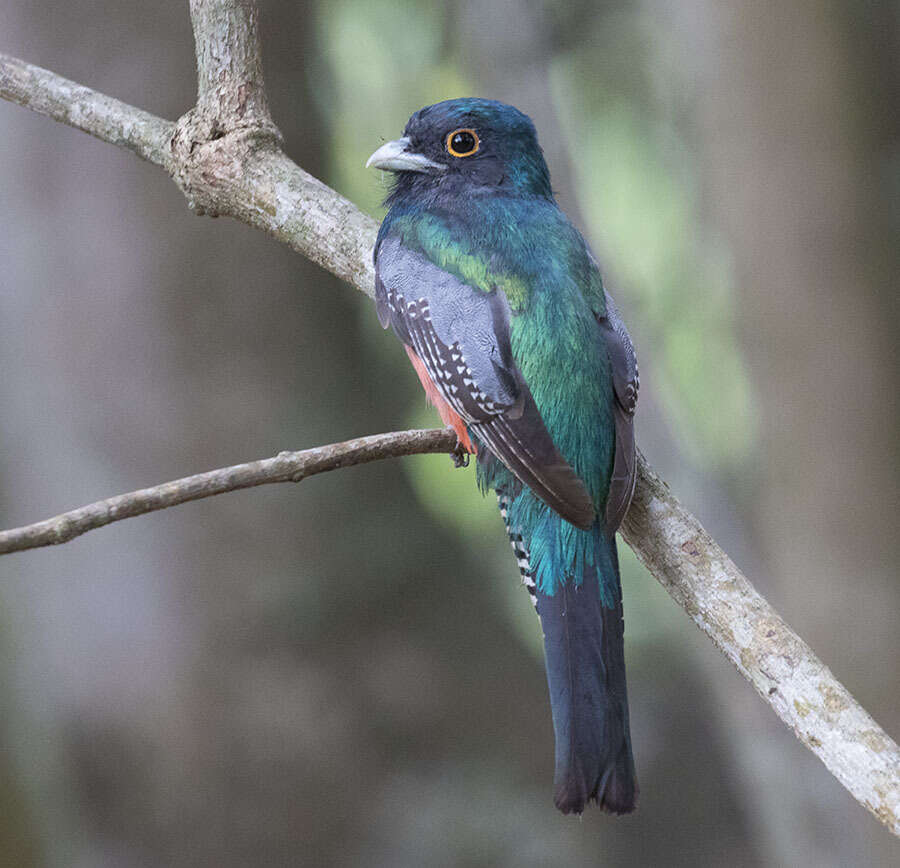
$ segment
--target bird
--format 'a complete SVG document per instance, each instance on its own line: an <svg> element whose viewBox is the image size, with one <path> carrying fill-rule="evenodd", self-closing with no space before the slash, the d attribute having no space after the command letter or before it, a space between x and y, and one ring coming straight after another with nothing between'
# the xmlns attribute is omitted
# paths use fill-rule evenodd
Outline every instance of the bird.
<svg viewBox="0 0 900 868"><path fill-rule="evenodd" d="M555 741L554 804L563 813L581 814L591 801L613 815L635 810L638 791L630 734L625 672L622 594L615 534L631 502L635 483L634 417L639 381L634 347L586 241L557 204L533 121L515 107L489 99L459 98L424 107L411 115L401 138L384 143L365 164L393 174L374 250L376 311L382 327L391 329L402 343L431 403L458 437L460 455L476 455L476 477L482 492L494 491L521 574L540 619Z"/></svg>

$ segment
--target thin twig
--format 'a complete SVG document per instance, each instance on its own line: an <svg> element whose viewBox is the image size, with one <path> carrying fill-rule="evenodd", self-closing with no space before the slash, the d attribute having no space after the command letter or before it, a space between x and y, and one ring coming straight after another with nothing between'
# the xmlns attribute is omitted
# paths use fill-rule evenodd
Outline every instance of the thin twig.
<svg viewBox="0 0 900 868"><path fill-rule="evenodd" d="M24 62L0 54L0 96L131 150L167 169L198 213L226 214L262 229L372 297L375 280L370 255L377 225L343 197L295 165L280 151L280 136L268 116L260 70L255 4L249 0L190 0L199 66L199 104L174 125ZM641 457L635 498L622 534L649 570L810 749L819 756L835 777L893 833L900 836L900 750L758 593L690 513L683 508ZM124 516L114 498L93 507L92 528ZM39 525L51 544L85 531L76 523L74 533ZM263 482L250 482L209 490L195 481L197 497ZM165 495L157 488L139 493L146 503ZM432 451L449 451L443 442Z"/></svg>
<svg viewBox="0 0 900 868"><path fill-rule="evenodd" d="M282 482L299 482L315 474L384 459L415 454L453 453L458 442L451 429L435 429L394 432L370 436L296 452L283 452L274 457L214 470L108 498L30 525L0 532L0 555L67 542L91 530L125 519L168 508L180 504L246 488Z"/></svg>

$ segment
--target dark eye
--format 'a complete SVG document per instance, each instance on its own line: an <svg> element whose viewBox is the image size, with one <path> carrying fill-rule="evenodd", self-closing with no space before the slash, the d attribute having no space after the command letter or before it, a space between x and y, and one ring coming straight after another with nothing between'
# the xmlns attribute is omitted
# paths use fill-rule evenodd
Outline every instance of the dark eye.
<svg viewBox="0 0 900 868"><path fill-rule="evenodd" d="M446 138L446 149L452 156L459 157L464 157L471 156L479 150L480 145L480 141L475 131L469 128L462 128L449 133Z"/></svg>

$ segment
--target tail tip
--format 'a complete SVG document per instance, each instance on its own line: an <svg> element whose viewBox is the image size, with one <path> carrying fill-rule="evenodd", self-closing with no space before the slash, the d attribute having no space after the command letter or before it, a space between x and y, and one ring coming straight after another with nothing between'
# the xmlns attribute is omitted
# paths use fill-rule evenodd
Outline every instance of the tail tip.
<svg viewBox="0 0 900 868"><path fill-rule="evenodd" d="M568 781L556 787L554 794L554 805L564 814L582 815L587 804L595 802L601 810L612 815L622 815L634 812L637 807L639 788L633 773L624 772L611 768L590 792L583 781Z"/></svg>

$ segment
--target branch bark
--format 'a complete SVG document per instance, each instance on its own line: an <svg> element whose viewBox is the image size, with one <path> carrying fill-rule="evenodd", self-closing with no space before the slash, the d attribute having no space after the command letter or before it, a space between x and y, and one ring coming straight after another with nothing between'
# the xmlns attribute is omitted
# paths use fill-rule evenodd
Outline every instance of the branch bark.
<svg viewBox="0 0 900 868"><path fill-rule="evenodd" d="M44 69L0 52L0 97L85 132L107 142L127 148L149 162L164 167L168 166L169 143L175 129L175 124L71 81Z"/></svg>
<svg viewBox="0 0 900 868"><path fill-rule="evenodd" d="M900 748L860 705L800 637L796 635L706 531L695 516L686 510L640 454L635 495L620 531L641 562L782 719L852 795L896 835L900 836Z"/></svg>
<svg viewBox="0 0 900 868"><path fill-rule="evenodd" d="M190 11L195 40L198 75L198 107L220 118L242 121L248 125L271 122L264 84L258 29L258 12L256 3L245 0L190 0Z"/></svg>
<svg viewBox="0 0 900 868"><path fill-rule="evenodd" d="M262 78L255 3L248 0L190 0L197 49L199 80L197 106L174 124L11 57L0 54L0 96L134 152L163 168L178 183L196 213L225 214L261 229L372 297L375 282L370 252L378 225L344 198L301 169L280 150L280 134L270 118ZM667 591L853 796L895 834L900 835L900 749L766 602L691 514L682 506L640 456L636 496L622 529L623 537ZM215 471L100 502L35 525L1 534L5 552L58 543L115 520L237 488L302 478L312 473L401 453L453 451L446 431L384 435Z"/></svg>
<svg viewBox="0 0 900 868"><path fill-rule="evenodd" d="M449 429L415 430L374 435L297 452L283 452L274 457L202 473L105 499L30 525L0 532L0 555L67 542L91 530L125 519L235 490L282 482L299 482L313 475L335 469L414 454L453 453L457 445L456 435Z"/></svg>

